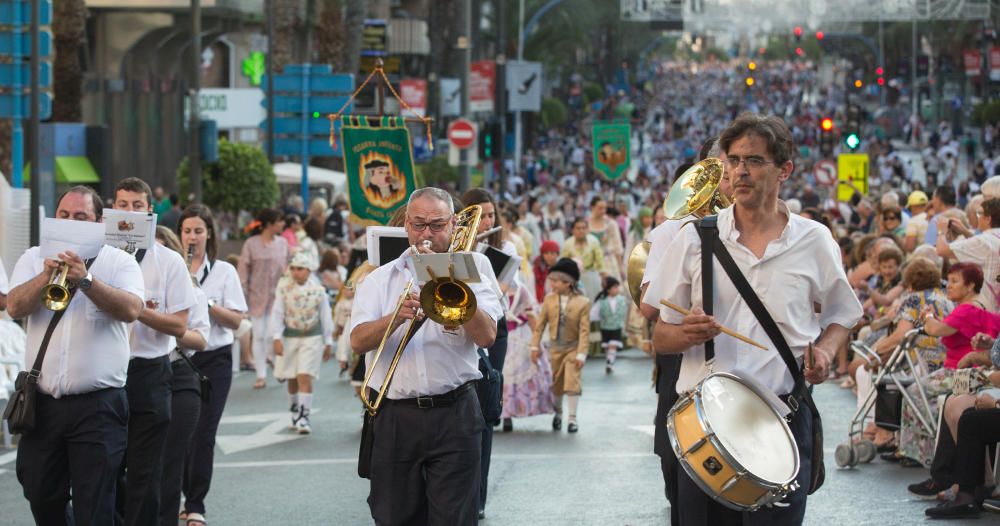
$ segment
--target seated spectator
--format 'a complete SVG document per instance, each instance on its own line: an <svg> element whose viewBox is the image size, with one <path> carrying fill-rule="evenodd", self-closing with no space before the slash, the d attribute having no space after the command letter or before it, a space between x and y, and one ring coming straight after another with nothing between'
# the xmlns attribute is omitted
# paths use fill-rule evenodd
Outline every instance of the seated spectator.
<svg viewBox="0 0 1000 526"><path fill-rule="evenodd" d="M885 311L901 294L903 290L900 271L903 259L903 252L894 246L885 246L878 255L878 274L875 280L874 287L869 288L867 282L863 283L861 289L867 291L869 296L863 306L867 314L873 319L881 317Z"/></svg>
<svg viewBox="0 0 1000 526"><path fill-rule="evenodd" d="M1000 271L1000 198L992 198L984 201L977 211L979 234L949 242L943 236L939 236L936 245L937 252L940 256L961 262L968 262L976 264L982 267L984 274L988 279L984 282L985 290L982 295L982 303L989 311L996 312L1000 309L996 298L1000 293L1000 286L996 279Z"/></svg>

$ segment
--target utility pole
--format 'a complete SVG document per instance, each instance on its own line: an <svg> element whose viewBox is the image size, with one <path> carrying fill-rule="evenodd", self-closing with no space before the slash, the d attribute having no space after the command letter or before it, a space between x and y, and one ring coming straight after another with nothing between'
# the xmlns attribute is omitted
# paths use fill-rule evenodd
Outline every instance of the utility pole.
<svg viewBox="0 0 1000 526"><path fill-rule="evenodd" d="M273 165L274 161L274 124L273 117L274 113L273 102L274 97L273 90L273 78L274 74L273 59L273 40L274 36L273 17L273 0L265 0L266 33L267 37L266 70L266 103L267 107L266 126L266 150L269 163Z"/></svg>
<svg viewBox="0 0 1000 526"><path fill-rule="evenodd" d="M29 159L31 166L30 196L31 246L38 246L40 237L40 221L39 210L41 186L39 172L40 147L39 136L40 119L39 102L40 59L39 46L40 6L39 0L33 0L31 4L30 27L31 50L30 79L30 92ZM51 185L46 193L52 192ZM51 210L53 217L55 217L55 210ZM15 38L21 35L15 32Z"/></svg>
<svg viewBox="0 0 1000 526"><path fill-rule="evenodd" d="M470 106L469 91L471 60L471 0L462 0L462 33L457 40L457 47L461 52L462 76L463 80L461 84L461 114L463 119L470 119ZM468 149L461 149L459 160L460 190L465 191L471 187L471 169L469 161L470 155Z"/></svg>
<svg viewBox="0 0 1000 526"><path fill-rule="evenodd" d="M522 136L522 116L521 111L515 111L515 135L513 171L515 175L519 172L520 168L522 144L521 146ZM525 0L519 0L518 29L518 36L517 59L519 62L523 60L523 52L525 36L524 18Z"/></svg>
<svg viewBox="0 0 1000 526"><path fill-rule="evenodd" d="M506 185L505 158L505 152L507 113L506 69L507 31L507 2L503 0L496 0L498 28L498 38L497 42L498 52L496 59L496 101L497 107L496 116L500 139L497 144L493 145L497 152L496 156L500 161L499 172L498 176L500 191L496 198L502 199ZM486 160L487 163L493 160Z"/></svg>
<svg viewBox="0 0 1000 526"><path fill-rule="evenodd" d="M201 11L200 0L191 0L192 29L192 41L191 45L192 57L192 73L191 88L189 92L190 115L189 130L190 143L189 166L189 179L194 203L202 203L202 182L199 121L200 91L201 37Z"/></svg>

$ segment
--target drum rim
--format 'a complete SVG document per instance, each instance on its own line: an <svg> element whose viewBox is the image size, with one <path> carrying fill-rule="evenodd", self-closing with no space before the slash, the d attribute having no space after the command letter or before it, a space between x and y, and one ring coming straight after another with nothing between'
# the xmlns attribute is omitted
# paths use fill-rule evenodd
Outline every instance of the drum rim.
<svg viewBox="0 0 1000 526"><path fill-rule="evenodd" d="M713 372L697 383L695 387L681 396L668 412L666 425L670 444L679 463L699 488L707 495L718 502L738 511L748 510L753 511L771 502L777 502L793 492L796 479L800 470L801 461L798 454L797 442L784 418L764 397L754 386L744 381L737 375L727 372ZM728 378L736 381L749 389L763 400L772 413L783 423L783 429L795 449L793 474L790 479L782 483L777 483L763 479L750 471L733 457L720 441L708 421L704 412L699 389L708 379L716 376ZM753 505L739 504L719 495L702 480L680 450L673 418L679 407L685 407L689 403L693 403L698 417L698 423L704 435L739 477L746 478L769 491Z"/></svg>

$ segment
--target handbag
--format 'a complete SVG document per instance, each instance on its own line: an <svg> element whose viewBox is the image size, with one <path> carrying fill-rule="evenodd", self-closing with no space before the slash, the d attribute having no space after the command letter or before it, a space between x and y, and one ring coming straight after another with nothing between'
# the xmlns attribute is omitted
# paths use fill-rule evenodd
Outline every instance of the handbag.
<svg viewBox="0 0 1000 526"><path fill-rule="evenodd" d="M36 421L37 385L43 362L50 340L55 328L65 313L76 292L75 287L71 292L65 309L54 312L44 334L38 353L30 371L20 371L15 380L15 389L6 406L2 418L7 421L9 430L16 434L25 434L34 430ZM89 270L95 258L86 261L86 268Z"/></svg>
<svg viewBox="0 0 1000 526"><path fill-rule="evenodd" d="M502 413L502 371L495 369L483 348L478 348L479 359L479 367L484 377L477 381L476 389L485 423L491 426L498 422Z"/></svg>
<svg viewBox="0 0 1000 526"><path fill-rule="evenodd" d="M210 397L212 386L211 380L203 374L199 370L185 352L178 347L176 350L198 377L200 386L200 397L203 403L208 403Z"/></svg>
<svg viewBox="0 0 1000 526"><path fill-rule="evenodd" d="M806 385L804 376L778 326L747 280L718 236L717 216L707 216L698 222L698 231L702 241L702 270L703 298L711 298L711 255L715 255L728 276L779 352L794 380L794 387L788 398L788 405L795 414L803 405L809 408L812 416L812 441L811 476L810 485L807 493L811 495L821 487L825 480L825 467L823 457L823 435L821 415L816 407L811 394L811 388ZM706 267L709 275L706 281ZM708 347L706 343L706 357L708 354ZM710 313L710 309L705 309L705 313Z"/></svg>

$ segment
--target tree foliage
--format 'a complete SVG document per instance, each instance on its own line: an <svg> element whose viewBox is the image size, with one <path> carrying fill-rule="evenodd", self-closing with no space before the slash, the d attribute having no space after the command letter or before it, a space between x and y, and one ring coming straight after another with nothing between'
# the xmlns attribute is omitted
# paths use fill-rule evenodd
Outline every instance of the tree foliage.
<svg viewBox="0 0 1000 526"><path fill-rule="evenodd" d="M971 115L973 124L980 127L987 125L994 125L1000 121L1000 101L995 100L978 104L973 110Z"/></svg>
<svg viewBox="0 0 1000 526"><path fill-rule="evenodd" d="M415 174L418 188L427 186L440 187L445 185L445 183L458 183L459 176L457 168L449 165L446 155L435 156L424 164L415 164Z"/></svg>
<svg viewBox="0 0 1000 526"><path fill-rule="evenodd" d="M221 140L219 144L219 158L217 162L202 164L203 171L202 182L204 203L216 210L234 212L242 210L253 210L274 206L279 198L279 188L272 168L265 155L260 149L247 145ZM182 196L186 197L190 192L189 160L186 156L179 165L177 174Z"/></svg>
<svg viewBox="0 0 1000 526"><path fill-rule="evenodd" d="M543 123L546 128L558 127L564 125L568 120L568 108L562 100L555 98L547 98L543 100L541 107L541 116Z"/></svg>

